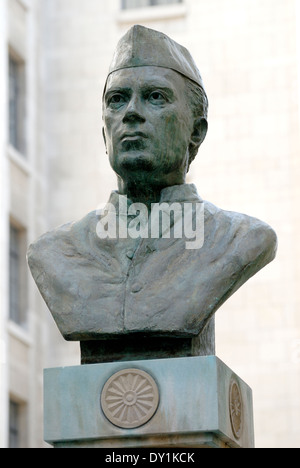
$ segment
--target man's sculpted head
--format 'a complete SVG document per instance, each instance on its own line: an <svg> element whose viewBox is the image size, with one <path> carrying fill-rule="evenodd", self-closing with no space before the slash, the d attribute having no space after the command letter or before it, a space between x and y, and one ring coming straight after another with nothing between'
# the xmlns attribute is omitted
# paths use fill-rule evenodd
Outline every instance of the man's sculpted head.
<svg viewBox="0 0 300 468"><path fill-rule="evenodd" d="M187 50L163 34L140 26L134 26L120 41L113 59L103 95L103 114L104 126L103 133L111 165L118 177L120 191L125 193L132 192L134 187L149 187L158 192L165 187L184 183L188 169L206 135L207 129L207 99L200 74L192 58Z"/></svg>

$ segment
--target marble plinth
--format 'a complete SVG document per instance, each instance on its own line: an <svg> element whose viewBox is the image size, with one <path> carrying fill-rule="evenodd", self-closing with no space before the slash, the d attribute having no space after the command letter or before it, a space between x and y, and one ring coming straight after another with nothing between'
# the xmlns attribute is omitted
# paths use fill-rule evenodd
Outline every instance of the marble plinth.
<svg viewBox="0 0 300 468"><path fill-rule="evenodd" d="M250 388L231 370L215 356L180 358L94 364L70 367L46 369L44 373L44 412L45 416L44 433L45 441L54 446L68 448L79 447L103 448L190 447L211 447L254 448L252 393Z"/></svg>

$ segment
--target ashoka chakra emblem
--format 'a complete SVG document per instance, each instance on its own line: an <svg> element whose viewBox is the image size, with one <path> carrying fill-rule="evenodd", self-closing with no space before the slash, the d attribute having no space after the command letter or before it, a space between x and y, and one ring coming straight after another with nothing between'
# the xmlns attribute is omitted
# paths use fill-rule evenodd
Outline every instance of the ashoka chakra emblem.
<svg viewBox="0 0 300 468"><path fill-rule="evenodd" d="M238 439L241 437L243 426L243 406L241 392L238 384L233 378L230 384L229 395L229 399L230 419L233 432L235 437Z"/></svg>
<svg viewBox="0 0 300 468"><path fill-rule="evenodd" d="M155 380L147 373L138 369L126 369L116 373L108 379L103 388L101 396L101 403L102 409L107 419L115 425L121 428L135 428L144 424L150 420L154 414L157 408L159 400L159 393Z"/></svg>

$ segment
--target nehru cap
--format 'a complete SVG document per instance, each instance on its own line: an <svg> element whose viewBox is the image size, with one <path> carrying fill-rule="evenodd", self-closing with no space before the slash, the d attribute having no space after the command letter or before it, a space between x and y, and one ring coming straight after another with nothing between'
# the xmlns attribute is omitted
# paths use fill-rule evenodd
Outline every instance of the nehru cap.
<svg viewBox="0 0 300 468"><path fill-rule="evenodd" d="M121 38L118 44L110 66L108 76L112 73L122 69L137 67L150 66L161 67L171 69L191 80L204 89L203 82L199 71L191 55L187 49L176 42L163 33L139 25L135 25Z"/></svg>

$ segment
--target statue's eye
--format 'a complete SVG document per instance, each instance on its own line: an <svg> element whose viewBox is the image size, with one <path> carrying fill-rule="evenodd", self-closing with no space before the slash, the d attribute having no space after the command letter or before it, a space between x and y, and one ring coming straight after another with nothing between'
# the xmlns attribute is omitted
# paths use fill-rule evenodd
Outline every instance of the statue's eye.
<svg viewBox="0 0 300 468"><path fill-rule="evenodd" d="M166 98L165 97L162 93L158 91L153 91L149 96L149 101L154 104L162 104L166 102Z"/></svg>
<svg viewBox="0 0 300 468"><path fill-rule="evenodd" d="M117 93L110 96L108 101L108 105L112 107L117 107L123 104L125 101L124 97L120 94Z"/></svg>

